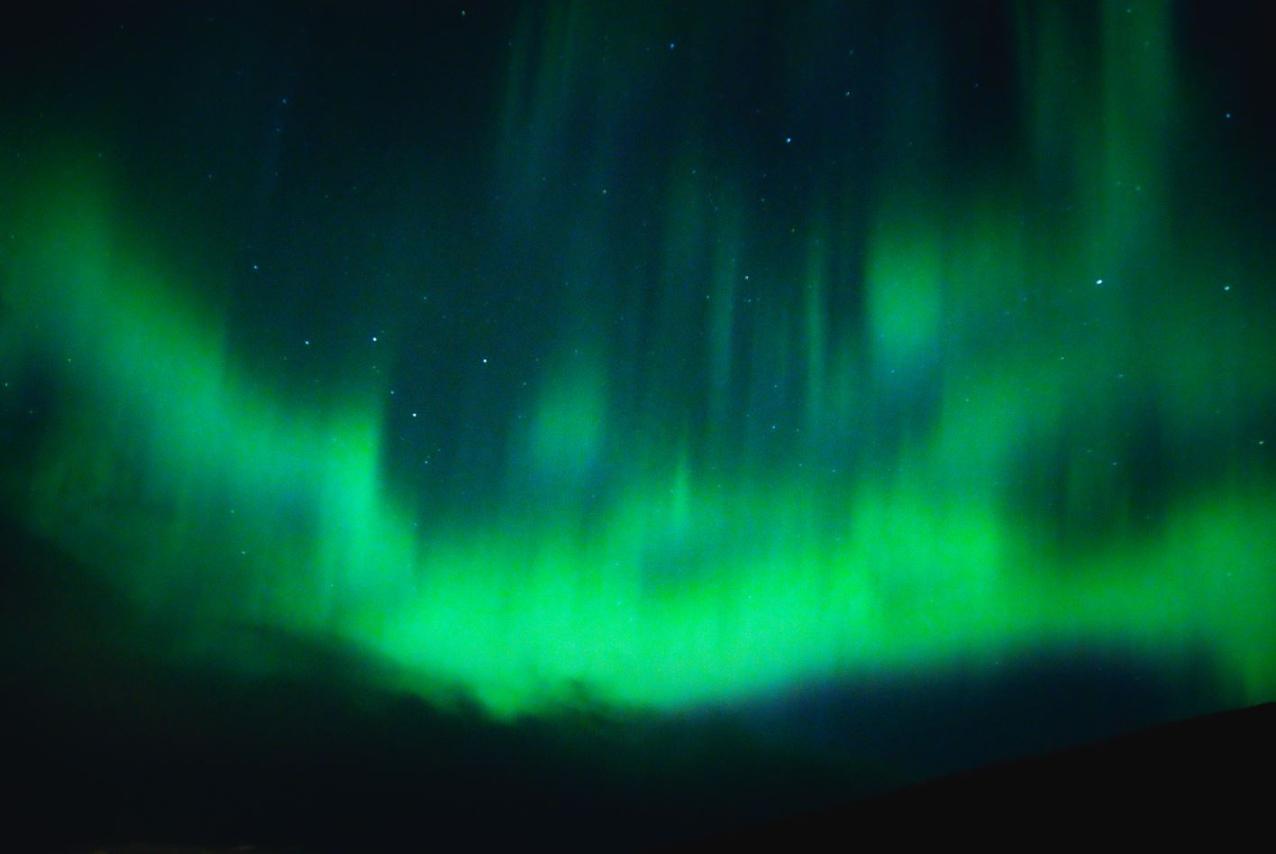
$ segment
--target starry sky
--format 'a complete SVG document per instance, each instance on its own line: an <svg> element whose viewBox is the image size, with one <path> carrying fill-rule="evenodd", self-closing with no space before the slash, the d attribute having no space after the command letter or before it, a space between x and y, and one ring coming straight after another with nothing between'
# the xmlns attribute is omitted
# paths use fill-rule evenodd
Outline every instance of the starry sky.
<svg viewBox="0 0 1276 854"><path fill-rule="evenodd" d="M382 691L407 692L441 709L471 703L495 723L593 705L617 715L680 715L703 709L774 709L798 698L904 678L922 686L1039 666L1040 679L1102 659L1171 689L1140 707L1143 721L1276 699L1276 383L1272 125L1258 80L1272 69L1247 7L1130 1L1063 3L450 3L359 11L257 3L100 8L35 21L0 66L0 505L8 524L57 550L89 590L105 584L124 610L166 628L136 641L154 659L269 674L296 671L296 642L343 649Z"/></svg>

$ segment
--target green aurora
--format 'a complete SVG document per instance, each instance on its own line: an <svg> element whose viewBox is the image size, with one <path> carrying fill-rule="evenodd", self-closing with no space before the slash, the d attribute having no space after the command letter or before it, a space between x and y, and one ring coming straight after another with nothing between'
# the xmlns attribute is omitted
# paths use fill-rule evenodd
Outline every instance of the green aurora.
<svg viewBox="0 0 1276 854"><path fill-rule="evenodd" d="M708 40L708 24L671 39L673 12L644 8L613 19L580 2L514 15L504 64L485 89L478 200L460 206L461 179L405 180L419 207L481 213L462 251L442 245L467 224L421 236L410 257L353 287L389 321L357 326L303 373L296 354L322 347L290 329L288 347L245 343L270 323L231 298L249 283L221 280L196 222L156 224L168 211L98 153L104 133L44 135L36 157L5 160L0 261L0 420L8 447L1 470L6 511L124 592L142 613L165 615L183 629L161 656L270 670L290 663L236 634L245 626L342 645L381 663L384 685L444 705L463 695L500 719L555 712L585 698L615 710L675 711L736 703L872 673L982 668L1052 650L1115 649L1166 670L1204 649L1217 671L1217 707L1276 699L1276 431L1273 260L1261 218L1215 216L1191 199L1220 192L1231 173L1202 166L1186 138L1208 147L1223 120L1176 38L1174 7L1152 4L1020 4L1012 9L1014 74L985 139L959 147L943 119L956 109L939 43L896 21L842 21L883 30L882 81L909 96L880 99L863 130L756 185L750 157L723 143L711 101L722 61L659 69ZM632 168L624 155L636 112L672 97L679 104L670 145ZM799 120L819 86L818 61L790 52L777 99ZM483 298L507 329L535 328L504 346L461 309L467 274L483 278ZM456 329L433 350L412 349L417 314L449 300ZM821 5L783 14L780 47L825 39ZM289 289L292 311L312 312L326 290ZM423 286L406 271L417 263L452 267ZM778 158L810 142L797 131L772 141ZM403 251L388 241L351 248L365 258ZM566 191L545 190L570 169L581 178ZM624 199L634 170L646 180Z"/></svg>

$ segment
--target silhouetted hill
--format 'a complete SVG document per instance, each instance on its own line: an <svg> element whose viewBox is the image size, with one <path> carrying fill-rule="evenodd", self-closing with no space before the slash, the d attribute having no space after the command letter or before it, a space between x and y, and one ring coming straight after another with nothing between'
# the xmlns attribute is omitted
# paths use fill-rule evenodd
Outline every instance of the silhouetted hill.
<svg viewBox="0 0 1276 854"><path fill-rule="evenodd" d="M1276 758L1276 703L1256 707L1158 726L1110 740L1044 756L982 768L890 793L712 838L714 845L731 846L742 844L805 848L885 833L895 840L944 833L954 840L1020 837L1021 842L1084 836L1096 842L1116 834L1163 840L1187 829L1219 834L1218 839L1257 833L1252 839L1270 838L1274 762Z"/></svg>

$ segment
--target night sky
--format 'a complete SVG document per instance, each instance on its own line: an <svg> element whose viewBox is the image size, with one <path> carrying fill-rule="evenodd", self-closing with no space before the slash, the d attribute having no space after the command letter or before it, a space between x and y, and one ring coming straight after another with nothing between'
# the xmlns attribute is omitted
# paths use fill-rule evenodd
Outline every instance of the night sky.
<svg viewBox="0 0 1276 854"><path fill-rule="evenodd" d="M915 775L1191 714L1276 700L1276 133L1264 80L1276 73L1253 4L1126 2L459 3L398 7L210 3L61 9L8 32L0 61L0 509L8 535L55 555L67 593L52 600L12 581L5 608L33 615L5 643L24 645L23 672L57 669L72 695L97 666L56 664L58 631L91 646L110 624L112 650L160 669L323 682L328 655L361 675L352 691L411 696L441 714L474 715L492 730L597 710L618 724L728 715L781 751L814 742ZM952 736L944 758L910 756L910 741L943 742L946 709L980 704L981 732ZM64 610L93 598L97 620L81 625ZM903 720L888 739L864 715Z"/></svg>

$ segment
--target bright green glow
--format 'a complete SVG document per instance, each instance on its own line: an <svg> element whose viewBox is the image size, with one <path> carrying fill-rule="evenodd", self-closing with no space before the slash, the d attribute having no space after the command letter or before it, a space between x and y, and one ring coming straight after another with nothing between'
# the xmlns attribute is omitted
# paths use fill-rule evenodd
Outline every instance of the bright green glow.
<svg viewBox="0 0 1276 854"><path fill-rule="evenodd" d="M70 359L65 374L83 400L39 472L31 509L43 528L59 530L89 557L103 547L130 557L129 589L158 607L172 599L210 619L246 618L348 639L431 680L466 685L498 714L542 707L582 685L609 703L666 708L745 696L797 679L825 678L867 667L903 667L958 656L991 656L1026 645L1092 638L1135 645L1162 656L1207 637L1255 698L1273 689L1270 606L1276 591L1266 557L1276 552L1276 507L1260 484L1226 495L1197 495L1176 505L1163 538L1121 537L1103 553L1070 562L1035 541L1033 527L1005 514L978 475L997 471L1022 435L1054 420L1049 392L1015 407L992 380L974 380L972 401L940 419L940 430L905 453L900 474L859 478L853 490L812 493L800 477L714 486L688 482L686 467L636 482L584 533L571 510L477 523L470 531L417 533L410 509L392 495L378 466L377 416L364 410L337 417L294 411L260 393L208 335L197 314L110 244L105 223L80 215L52 223L47 253L17 268L10 297L34 346ZM586 383L547 395L530 453L536 464L579 466L572 449L596 453L600 402ZM649 562L679 563L666 582L651 586ZM141 470L146 494L116 503ZM191 586L211 585L218 594L190 597ZM182 565L191 553L209 556L197 566Z"/></svg>
<svg viewBox="0 0 1276 854"><path fill-rule="evenodd" d="M1243 293L1223 293L1214 265L1221 241L1202 227L1184 247L1151 212L1168 202L1160 129L1169 118L1173 78L1166 16L1107 12L1101 54L1101 128L1079 120L1082 105L1048 63L1076 47L1065 21L1023 21L1033 172L1068 171L1073 207L1040 230L1024 229L1017 215L1029 194L995 171L950 197L913 179L874 207L861 257L837 216L811 211L803 254L789 264L747 266L753 229L739 191L709 192L682 167L667 180L662 262L649 316L665 348L641 354L650 380L637 391L620 387L621 346L586 333L545 365L510 428L511 483L496 512L459 510L444 521L420 512L386 461L382 388L302 406L231 346L195 275L165 272L144 235L129 233L103 186L37 178L5 215L16 241L4 257L0 349L7 363L52 371L61 393L38 459L7 476L10 499L80 559L109 573L146 608L183 614L192 649L228 656L225 626L247 623L348 643L395 666L387 679L443 703L457 687L502 716L553 709L584 694L617 707L671 709L728 701L861 672L974 662L1080 643L1128 648L1153 661L1173 661L1202 647L1214 653L1233 702L1276 697L1276 484L1245 418L1276 395L1276 350L1246 315L1266 310ZM584 6L551 15L542 50L559 58L532 81L529 110L510 92L504 132L538 139L526 170L538 170L575 84L618 85L587 70ZM1193 480L1146 485L1137 469L1141 407L1153 409L1176 461L1226 433L1232 445ZM765 311L743 309L755 278L771 281Z"/></svg>

